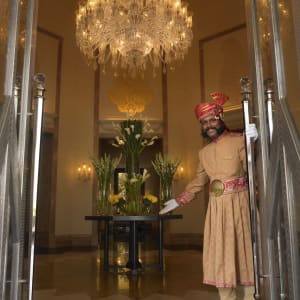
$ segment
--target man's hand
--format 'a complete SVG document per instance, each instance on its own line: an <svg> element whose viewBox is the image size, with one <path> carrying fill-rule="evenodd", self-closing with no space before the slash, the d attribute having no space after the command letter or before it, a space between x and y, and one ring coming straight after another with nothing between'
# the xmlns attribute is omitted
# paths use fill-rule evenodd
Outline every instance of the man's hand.
<svg viewBox="0 0 300 300"><path fill-rule="evenodd" d="M172 200L169 200L164 203L165 207L159 211L159 213L160 215L165 214L170 211L171 211L177 208L179 205L175 199L170 199Z"/></svg>
<svg viewBox="0 0 300 300"><path fill-rule="evenodd" d="M254 142L258 137L258 133L257 130L256 125L255 123L251 123L246 127L245 132L246 137L251 138L253 138Z"/></svg>

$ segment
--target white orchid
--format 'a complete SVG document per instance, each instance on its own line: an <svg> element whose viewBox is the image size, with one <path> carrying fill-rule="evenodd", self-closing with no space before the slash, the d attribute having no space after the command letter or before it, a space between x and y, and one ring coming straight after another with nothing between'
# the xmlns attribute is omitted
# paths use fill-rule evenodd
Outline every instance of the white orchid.
<svg viewBox="0 0 300 300"><path fill-rule="evenodd" d="M150 132L152 133L153 131L149 122L140 120L133 120L129 119L120 123L119 126L114 126L120 134L120 136L116 136L113 146L117 147L121 147L126 156L129 153L136 153L136 156L140 154L146 146L150 146L154 144L154 141L159 137L155 136L149 138L144 136L148 136Z"/></svg>
<svg viewBox="0 0 300 300"><path fill-rule="evenodd" d="M123 129L127 132L128 135L132 134L131 133L130 128L127 127Z"/></svg>
<svg viewBox="0 0 300 300"><path fill-rule="evenodd" d="M124 145L124 143L125 143L123 139L120 139L117 135L116 140L119 146L120 145Z"/></svg>
<svg viewBox="0 0 300 300"><path fill-rule="evenodd" d="M142 177L144 182L145 180L146 182L146 178L147 180L150 176L150 175L147 170L148 169L144 169L143 172Z"/></svg>
<svg viewBox="0 0 300 300"><path fill-rule="evenodd" d="M133 177L130 179L130 183L136 183L138 181L137 177Z"/></svg>

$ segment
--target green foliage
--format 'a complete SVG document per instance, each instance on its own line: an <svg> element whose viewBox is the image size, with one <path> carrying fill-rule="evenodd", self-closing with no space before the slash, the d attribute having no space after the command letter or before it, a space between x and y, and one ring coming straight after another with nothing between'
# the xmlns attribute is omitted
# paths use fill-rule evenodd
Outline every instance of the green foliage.
<svg viewBox="0 0 300 300"><path fill-rule="evenodd" d="M171 183L175 174L180 163L180 160L176 159L172 160L171 158L167 157L163 157L161 153L158 153L156 156L154 161L152 161L152 164L156 172L162 181L169 182Z"/></svg>
<svg viewBox="0 0 300 300"><path fill-rule="evenodd" d="M104 189L109 184L113 174L114 170L119 163L121 159L121 154L119 157L115 158L111 158L110 155L105 153L103 157L99 158L91 157L90 159L94 168L97 177L99 189Z"/></svg>

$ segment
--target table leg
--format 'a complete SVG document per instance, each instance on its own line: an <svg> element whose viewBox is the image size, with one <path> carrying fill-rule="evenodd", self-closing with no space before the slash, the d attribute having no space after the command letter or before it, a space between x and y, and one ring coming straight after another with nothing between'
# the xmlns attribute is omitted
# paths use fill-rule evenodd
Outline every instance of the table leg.
<svg viewBox="0 0 300 300"><path fill-rule="evenodd" d="M129 259L126 265L126 267L131 269L132 274L136 274L139 268L141 268L141 265L139 261L138 260L138 245L137 230L137 226L136 221L130 221L130 225L129 242Z"/></svg>
<svg viewBox="0 0 300 300"><path fill-rule="evenodd" d="M164 257L163 255L164 243L163 245L164 237L164 224L162 219L160 219L159 222L159 267L160 271L163 271L163 261Z"/></svg>
<svg viewBox="0 0 300 300"><path fill-rule="evenodd" d="M101 246L101 221L98 220L97 223L97 233L98 247L100 250Z"/></svg>
<svg viewBox="0 0 300 300"><path fill-rule="evenodd" d="M104 271L109 271L109 222L110 221L106 220L104 222L104 262L103 267L104 265Z"/></svg>

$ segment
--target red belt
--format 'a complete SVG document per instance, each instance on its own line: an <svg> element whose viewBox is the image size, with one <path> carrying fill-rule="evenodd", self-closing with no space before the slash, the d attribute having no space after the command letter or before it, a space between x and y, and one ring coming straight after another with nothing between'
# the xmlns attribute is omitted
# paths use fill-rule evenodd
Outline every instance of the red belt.
<svg viewBox="0 0 300 300"><path fill-rule="evenodd" d="M245 190L247 187L248 181L247 183L247 178L243 177L233 179L223 180L216 179L211 182L209 190L213 195L217 197L226 194L239 192Z"/></svg>

